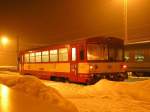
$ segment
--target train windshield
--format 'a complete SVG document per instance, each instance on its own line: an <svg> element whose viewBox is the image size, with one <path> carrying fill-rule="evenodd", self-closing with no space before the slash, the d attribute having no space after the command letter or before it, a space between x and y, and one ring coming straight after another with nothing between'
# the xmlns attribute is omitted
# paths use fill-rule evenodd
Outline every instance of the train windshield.
<svg viewBox="0 0 150 112"><path fill-rule="evenodd" d="M109 61L123 61L123 48L119 47L115 47L111 46L110 48L109 46Z"/></svg>
<svg viewBox="0 0 150 112"><path fill-rule="evenodd" d="M107 45L103 44L88 44L87 47L87 59L90 60L108 60L108 49Z"/></svg>
<svg viewBox="0 0 150 112"><path fill-rule="evenodd" d="M122 61L123 59L123 48L119 46L120 47L116 46L109 46L106 44L88 44L87 47L87 59L91 61L94 60L92 61L96 60L109 61Z"/></svg>

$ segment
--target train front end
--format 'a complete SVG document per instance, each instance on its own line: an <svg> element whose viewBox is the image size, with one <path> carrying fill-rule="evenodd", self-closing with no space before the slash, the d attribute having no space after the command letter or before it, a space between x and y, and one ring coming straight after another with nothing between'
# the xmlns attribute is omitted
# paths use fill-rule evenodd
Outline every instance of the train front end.
<svg viewBox="0 0 150 112"><path fill-rule="evenodd" d="M126 79L127 77L126 70L127 66L125 62L124 61L124 45L123 40L116 38L107 38L103 39L99 39L91 40L87 41L87 54L87 62L85 63L79 63L79 73L83 73L87 74L88 77L86 82L90 83L94 83L101 79L105 79L117 81L122 81Z"/></svg>

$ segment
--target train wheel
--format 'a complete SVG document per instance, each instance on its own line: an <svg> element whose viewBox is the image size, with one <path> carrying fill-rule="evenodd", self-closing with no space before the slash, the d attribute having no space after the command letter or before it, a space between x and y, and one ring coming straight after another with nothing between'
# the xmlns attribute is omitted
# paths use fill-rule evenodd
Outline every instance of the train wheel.
<svg viewBox="0 0 150 112"><path fill-rule="evenodd" d="M65 77L61 77L59 78L61 82L66 82L67 79Z"/></svg>
<svg viewBox="0 0 150 112"><path fill-rule="evenodd" d="M63 82L67 82L67 78L63 77L57 77L53 76L49 78L51 79L50 80L54 81Z"/></svg>
<svg viewBox="0 0 150 112"><path fill-rule="evenodd" d="M112 80L117 81L124 81L125 79L125 75L120 73L115 75L114 74L114 79Z"/></svg>
<svg viewBox="0 0 150 112"><path fill-rule="evenodd" d="M125 74L121 73L119 74L118 75L118 81L124 81L125 79Z"/></svg>
<svg viewBox="0 0 150 112"><path fill-rule="evenodd" d="M120 77L119 76L118 81L124 81L126 79L124 77Z"/></svg>
<svg viewBox="0 0 150 112"><path fill-rule="evenodd" d="M139 77L145 76L143 74L145 73L140 72L136 72L136 76Z"/></svg>
<svg viewBox="0 0 150 112"><path fill-rule="evenodd" d="M55 76L51 76L50 79L51 81L55 81L56 79L56 77Z"/></svg>

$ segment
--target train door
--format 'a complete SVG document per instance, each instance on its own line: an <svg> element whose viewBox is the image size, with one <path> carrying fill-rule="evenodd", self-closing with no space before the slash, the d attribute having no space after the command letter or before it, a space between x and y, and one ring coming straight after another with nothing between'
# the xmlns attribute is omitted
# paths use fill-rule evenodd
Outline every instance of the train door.
<svg viewBox="0 0 150 112"><path fill-rule="evenodd" d="M23 55L20 55L18 62L19 64L19 72L21 72L22 74L23 69L24 57Z"/></svg>
<svg viewBox="0 0 150 112"><path fill-rule="evenodd" d="M70 76L71 80L76 82L78 79L78 63L77 50L78 50L76 45L72 45L74 46L71 46L71 57L70 66L70 70L71 78Z"/></svg>
<svg viewBox="0 0 150 112"><path fill-rule="evenodd" d="M17 57L17 69L20 73L22 71L23 65L23 55L21 55Z"/></svg>

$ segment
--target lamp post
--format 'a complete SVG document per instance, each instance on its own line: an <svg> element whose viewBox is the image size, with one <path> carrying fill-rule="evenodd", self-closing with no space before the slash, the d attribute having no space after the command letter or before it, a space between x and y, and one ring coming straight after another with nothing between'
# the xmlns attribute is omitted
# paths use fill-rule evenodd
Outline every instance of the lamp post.
<svg viewBox="0 0 150 112"><path fill-rule="evenodd" d="M128 41L128 0L124 0L124 42L127 43Z"/></svg>
<svg viewBox="0 0 150 112"><path fill-rule="evenodd" d="M19 54L19 36L17 36L16 39L16 55L17 67L17 71L19 71L19 59L20 61ZM2 36L1 38L1 42L3 46L6 46L8 44L9 40L10 39L6 36Z"/></svg>
<svg viewBox="0 0 150 112"><path fill-rule="evenodd" d="M17 71L19 71L19 60L20 62L19 53L19 49L20 51L19 46L19 36L17 36L16 39L16 51L17 63Z"/></svg>

